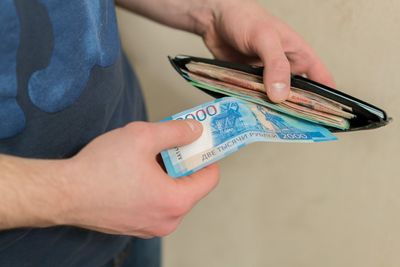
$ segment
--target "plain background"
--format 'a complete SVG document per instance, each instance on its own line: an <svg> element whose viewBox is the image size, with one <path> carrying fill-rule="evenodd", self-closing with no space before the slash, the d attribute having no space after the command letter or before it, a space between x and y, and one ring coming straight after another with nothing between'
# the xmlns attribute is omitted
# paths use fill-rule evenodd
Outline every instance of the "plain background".
<svg viewBox="0 0 400 267"><path fill-rule="evenodd" d="M322 144L284 144L262 143L254 144L221 161L222 178L219 186L188 215L178 230L164 241L164 267L276 266L317 267L349 266L353 267L400 266L400 126L400 71L400 1L390 0L381 1L375 0L265 0L260 3L271 12L285 21L305 38L314 48L332 72L340 89L384 108L395 120L390 126L376 130L338 135L340 141ZM124 47L140 78L147 102L151 121L156 121L209 100L207 96L191 87L177 75L167 61L167 55L185 54L210 57L200 38L196 36L164 27L119 9L118 16Z"/></svg>

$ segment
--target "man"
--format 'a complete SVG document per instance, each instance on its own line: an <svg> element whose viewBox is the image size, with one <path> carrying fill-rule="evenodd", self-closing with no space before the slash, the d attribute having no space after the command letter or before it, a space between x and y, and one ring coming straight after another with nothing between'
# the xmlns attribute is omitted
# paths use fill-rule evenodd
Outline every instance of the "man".
<svg viewBox="0 0 400 267"><path fill-rule="evenodd" d="M214 165L179 180L170 179L155 158L164 149L191 143L202 133L201 125L195 121L175 121L163 123L131 122L146 120L144 105L138 83L120 47L113 0L1 0L0 6L0 154L0 266L145 266L157 266L159 262L159 239L144 240L139 238L162 237L174 231L186 213L202 198L215 187L218 181L218 168ZM331 76L309 46L287 26L266 12L254 0L121 0L116 3L127 9L163 24L200 35L211 52L219 59L252 63L260 61L266 66L265 79L266 90L272 101L279 102L287 98L290 86L290 73L306 74L312 79L333 86Z"/></svg>

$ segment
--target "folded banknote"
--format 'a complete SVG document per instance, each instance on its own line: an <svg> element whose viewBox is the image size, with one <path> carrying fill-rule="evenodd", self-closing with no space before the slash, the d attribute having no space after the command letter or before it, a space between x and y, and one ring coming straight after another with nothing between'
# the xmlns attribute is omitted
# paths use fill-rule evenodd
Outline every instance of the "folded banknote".
<svg viewBox="0 0 400 267"><path fill-rule="evenodd" d="M231 154L248 144L255 142L293 142L304 143L328 141L336 140L336 137L329 131L322 126L279 113L267 107L232 97L223 97L177 114L165 120L171 120L194 119L200 122L203 127L202 135L194 142L188 145L167 150L161 152L164 164L169 175L173 177L179 177L188 175L206 166Z"/></svg>
<svg viewBox="0 0 400 267"><path fill-rule="evenodd" d="M340 129L345 130L349 128L349 119L356 118L352 112L352 108L327 98L298 88L292 87L287 101L278 104L271 102L268 98L263 82L263 77L231 69L200 62L191 62L185 65L186 69L180 69L191 81L192 84L214 92L236 97L244 100L259 104L290 115L323 125Z"/></svg>

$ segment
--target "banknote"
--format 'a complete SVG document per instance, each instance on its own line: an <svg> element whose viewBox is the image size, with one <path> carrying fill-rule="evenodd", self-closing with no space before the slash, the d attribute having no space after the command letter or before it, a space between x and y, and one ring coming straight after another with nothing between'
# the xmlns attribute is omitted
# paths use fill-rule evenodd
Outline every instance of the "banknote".
<svg viewBox="0 0 400 267"><path fill-rule="evenodd" d="M266 106L279 111L316 123L345 130L349 128L349 120L355 118L351 108L335 101L298 88L292 87L287 101L277 104L269 101L264 86L262 77L255 75L246 73L209 64L196 62L191 62L186 65L187 70L183 69L181 70L191 80L192 84L202 88L208 90L239 98Z"/></svg>
<svg viewBox="0 0 400 267"><path fill-rule="evenodd" d="M224 97L201 105L175 115L165 120L173 120L194 119L200 122L203 127L202 135L194 142L188 145L167 150L161 152L164 164L169 175L173 177L179 177L188 175L204 167L229 155L247 145L254 142L293 142L304 143L328 141L336 140L336 137L328 130L320 125L297 119L292 117L275 111L267 107L232 97Z"/></svg>

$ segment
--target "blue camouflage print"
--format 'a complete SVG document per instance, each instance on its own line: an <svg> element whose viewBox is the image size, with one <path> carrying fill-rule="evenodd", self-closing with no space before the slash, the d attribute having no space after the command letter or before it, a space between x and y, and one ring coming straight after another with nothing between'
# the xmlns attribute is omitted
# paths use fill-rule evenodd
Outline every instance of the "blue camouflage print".
<svg viewBox="0 0 400 267"><path fill-rule="evenodd" d="M74 104L82 93L90 77L92 69L96 66L105 67L112 66L117 60L121 52L120 44L113 0L92 1L72 0L65 1L43 0L36 0L46 8L50 20L54 38L54 43L49 64L44 68L34 72L29 79L28 88L22 88L28 91L29 98L33 104L43 111L50 113L59 112ZM18 90L17 73L17 57L20 44L20 24L14 0L0 0L0 36L7 36L0 41L0 139L9 138L21 132L25 126L25 115L17 101Z"/></svg>
<svg viewBox="0 0 400 267"><path fill-rule="evenodd" d="M80 95L88 80L90 75L91 69L96 65L103 67L107 67L115 63L120 53L120 46L113 2L112 0L102 1L93 1L71 0L66 1L40 0L41 3L46 6L53 27L54 37L54 49L50 63L46 68L33 73L28 85L29 95L33 103L46 112L56 112L64 109L74 103Z"/></svg>
<svg viewBox="0 0 400 267"><path fill-rule="evenodd" d="M17 93L16 58L19 41L19 37L20 27L15 5L12 0L0 0L0 17L5 23L0 23L0 37L7 36L7 38L2 38L0 45L0 139L9 137L15 135L23 129L25 124L25 116L16 99Z"/></svg>

